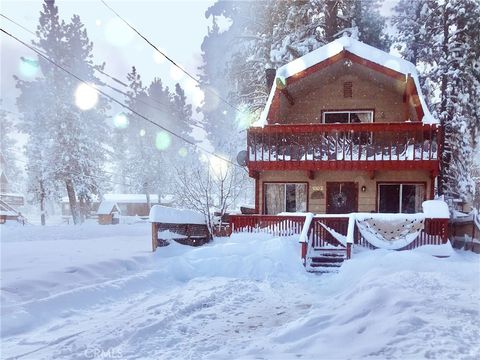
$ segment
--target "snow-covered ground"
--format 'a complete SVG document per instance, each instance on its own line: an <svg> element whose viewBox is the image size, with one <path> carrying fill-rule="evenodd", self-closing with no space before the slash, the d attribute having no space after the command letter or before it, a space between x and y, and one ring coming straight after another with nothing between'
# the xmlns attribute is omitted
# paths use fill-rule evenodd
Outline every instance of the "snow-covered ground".
<svg viewBox="0 0 480 360"><path fill-rule="evenodd" d="M469 252L457 251L449 258L435 258L420 252L366 251L354 253L353 258L342 266L338 274L318 275L306 273L299 260L298 238L275 238L265 234L240 234L228 239L219 239L205 247L193 248L175 244L150 253L150 224L102 226L92 224L87 226L19 227L1 227L1 239L2 359L239 359L349 359L368 358L383 359L456 358L473 359L479 357L480 303L479 256Z"/></svg>

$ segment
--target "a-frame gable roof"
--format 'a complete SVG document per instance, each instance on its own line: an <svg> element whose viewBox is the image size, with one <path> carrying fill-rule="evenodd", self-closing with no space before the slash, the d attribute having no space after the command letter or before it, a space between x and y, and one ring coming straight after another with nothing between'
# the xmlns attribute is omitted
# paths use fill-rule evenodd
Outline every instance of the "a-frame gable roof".
<svg viewBox="0 0 480 360"><path fill-rule="evenodd" d="M407 90L418 99L417 113L422 122L427 123L437 123L438 121L430 114L422 94L417 71L413 64L405 60L363 43L347 36L344 36L301 57L281 67L277 70L276 77L282 80L287 86L300 80L343 59L348 59L354 62L362 65L396 79L405 81L407 84ZM278 102L281 90L277 88L276 80L272 87L266 106L259 120L253 126L263 126L267 124L272 103Z"/></svg>

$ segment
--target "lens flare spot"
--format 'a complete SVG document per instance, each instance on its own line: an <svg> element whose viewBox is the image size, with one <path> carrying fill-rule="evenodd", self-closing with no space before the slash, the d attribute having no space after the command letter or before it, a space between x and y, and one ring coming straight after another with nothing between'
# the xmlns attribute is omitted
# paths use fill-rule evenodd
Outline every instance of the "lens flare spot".
<svg viewBox="0 0 480 360"><path fill-rule="evenodd" d="M182 157L186 157L188 154L188 150L184 147L183 147L179 149L178 154Z"/></svg>
<svg viewBox="0 0 480 360"><path fill-rule="evenodd" d="M97 90L90 85L83 83L76 88L75 94L75 102L76 106L82 110L89 110L93 108L97 104L99 96Z"/></svg>
<svg viewBox="0 0 480 360"><path fill-rule="evenodd" d="M140 136L143 137L147 134L146 133L145 129L141 129L139 133Z"/></svg>
<svg viewBox="0 0 480 360"><path fill-rule="evenodd" d="M166 132L164 131L162 131L157 133L155 141L155 145L157 149L162 151L167 149L170 147L171 143L171 139L170 135Z"/></svg>
<svg viewBox="0 0 480 360"><path fill-rule="evenodd" d="M26 58L22 57L21 60L19 67L21 74L27 77L34 77L37 73L39 69L39 66L38 61L30 58Z"/></svg>
<svg viewBox="0 0 480 360"><path fill-rule="evenodd" d="M124 129L128 127L129 123L128 117L123 113L118 113L120 114L115 115L113 119L113 123L116 128L120 129Z"/></svg>
<svg viewBox="0 0 480 360"><path fill-rule="evenodd" d="M122 47L128 45L133 39L134 34L133 34L132 30L128 28L126 24L124 24L119 18L116 18L109 20L105 27L105 36L108 42L117 47Z"/></svg>
<svg viewBox="0 0 480 360"><path fill-rule="evenodd" d="M242 107L240 108L241 112L237 112L236 115L235 120L237 127L238 130L244 130L251 126L252 123L256 121L257 118L258 120L259 114L252 112L250 112L246 107Z"/></svg>
<svg viewBox="0 0 480 360"><path fill-rule="evenodd" d="M224 177L227 173L229 169L230 165L227 161L221 159L221 158L214 156L210 156L209 159L209 166L213 174L218 177ZM225 158L227 157L223 156L221 156Z"/></svg>

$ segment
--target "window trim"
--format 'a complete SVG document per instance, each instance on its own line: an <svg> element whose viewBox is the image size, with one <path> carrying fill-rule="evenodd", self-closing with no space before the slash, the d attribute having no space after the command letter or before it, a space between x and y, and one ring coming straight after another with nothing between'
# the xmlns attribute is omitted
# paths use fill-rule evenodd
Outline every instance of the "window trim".
<svg viewBox="0 0 480 360"><path fill-rule="evenodd" d="M343 109L341 110L322 110L321 113L321 121L324 125L325 123L325 114L345 113L349 113L349 120L348 124L351 124L350 118L350 114L352 113L371 113L372 117L372 119L371 123L375 123L375 109Z"/></svg>
<svg viewBox="0 0 480 360"><path fill-rule="evenodd" d="M303 181L264 181L266 182L262 182L262 214L266 215L265 211L265 207L266 201L265 202L266 189L266 185L269 184L286 184L284 185L291 184L301 184L306 185L306 212L310 211L309 210L309 182ZM286 201L285 198L284 201Z"/></svg>
<svg viewBox="0 0 480 360"><path fill-rule="evenodd" d="M376 184L376 212L379 213L380 197L379 185L423 185L424 187L424 197L423 201L427 201L427 182L425 181L377 181ZM399 208L401 211L402 190L402 186L400 186L400 195ZM401 213L403 212L399 212L397 213Z"/></svg>

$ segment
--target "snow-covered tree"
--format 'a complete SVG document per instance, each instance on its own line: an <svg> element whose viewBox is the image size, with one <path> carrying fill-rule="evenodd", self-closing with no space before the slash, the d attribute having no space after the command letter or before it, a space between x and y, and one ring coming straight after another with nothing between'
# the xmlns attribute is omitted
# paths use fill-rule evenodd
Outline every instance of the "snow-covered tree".
<svg viewBox="0 0 480 360"><path fill-rule="evenodd" d="M0 153L6 163L5 168L0 169L4 174L11 182L18 183L20 179L20 170L15 162L18 158L17 155L16 140L12 136L13 132L17 130L13 122L8 117L7 112L0 108ZM0 189L0 191L4 191L6 189ZM19 189L13 189L17 191ZM0 104L1 106L1 99Z"/></svg>
<svg viewBox="0 0 480 360"><path fill-rule="evenodd" d="M55 189L59 185L64 186L68 195L74 223L79 223L82 219L82 215L91 196L99 192L104 175L101 169L105 160L105 152L103 144L108 133L105 122L107 103L101 98L91 110L81 110L75 104L75 96L78 86L82 84L40 56L37 61L42 75L32 81L24 81L17 77L17 86L20 90L21 94L17 101L18 108L23 115L22 129L29 137L27 148L29 179L33 181L38 180L42 185L30 184L42 194L47 189ZM95 78L92 50L93 45L89 40L86 31L78 16L74 15L69 23L60 20L57 7L53 0L46 0L41 11L37 31L37 39L32 43L51 59L64 66L83 79L93 84L99 81ZM80 210L77 205L77 196L80 201Z"/></svg>
<svg viewBox="0 0 480 360"><path fill-rule="evenodd" d="M480 124L479 114L480 104L480 29L477 24L480 13L480 3L475 0L420 0L413 9L410 3L401 0L396 9L397 13L393 20L399 32L396 40L402 48L403 54L410 60L421 65L427 84L436 115L444 126L445 135L444 148L444 156L442 160L442 183L439 190L451 197L461 198L465 201L472 201L475 191L475 184L471 174L473 167L473 148L478 144Z"/></svg>

